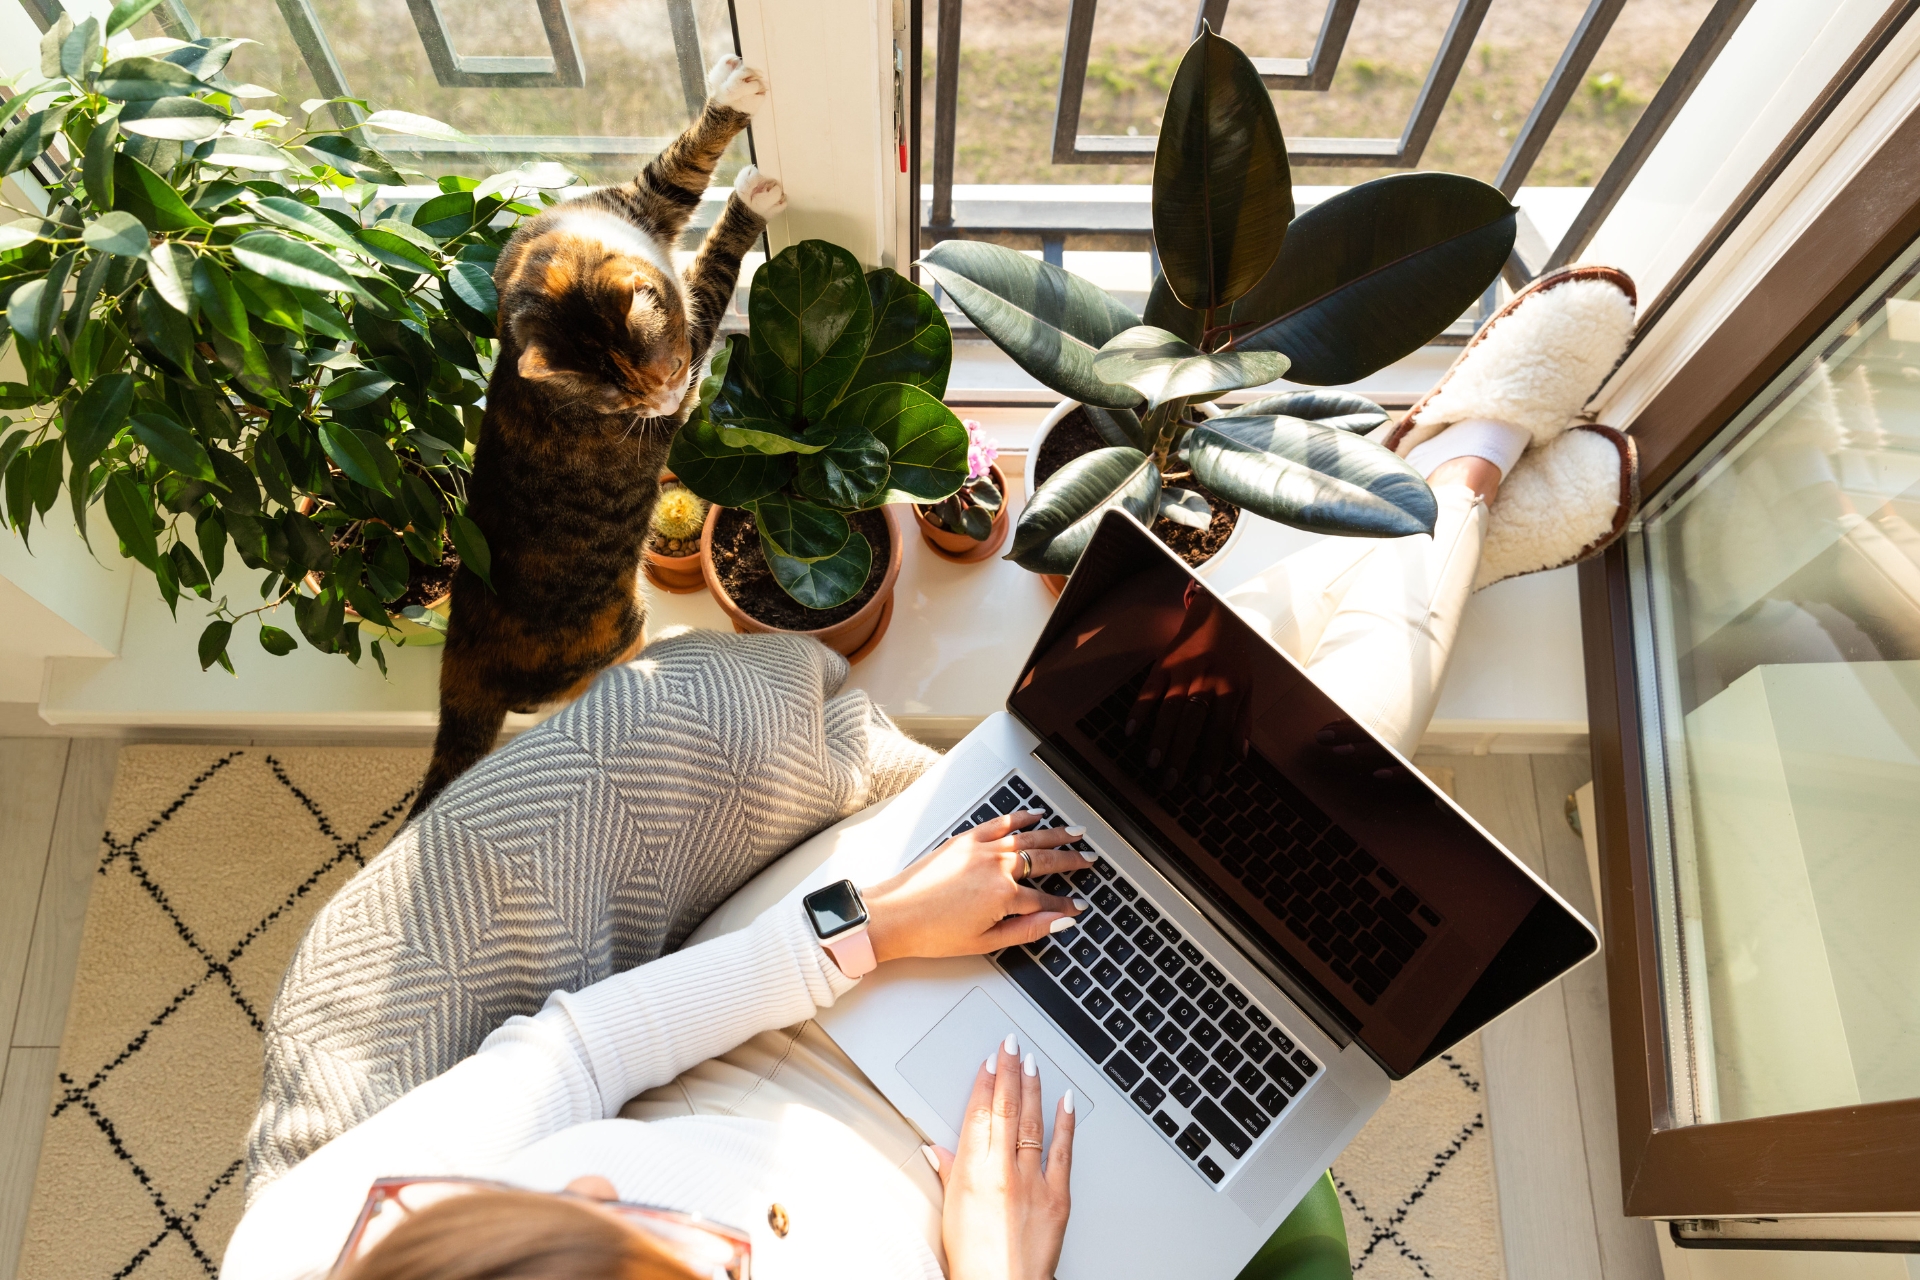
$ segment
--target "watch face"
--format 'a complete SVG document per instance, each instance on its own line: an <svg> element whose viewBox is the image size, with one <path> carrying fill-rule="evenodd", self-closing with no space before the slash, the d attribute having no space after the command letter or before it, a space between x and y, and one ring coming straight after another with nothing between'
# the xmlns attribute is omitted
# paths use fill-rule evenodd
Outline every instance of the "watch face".
<svg viewBox="0 0 1920 1280"><path fill-rule="evenodd" d="M866 924L868 917L859 893L850 879L823 888L803 898L803 904L810 914L813 927L820 938L829 939Z"/></svg>

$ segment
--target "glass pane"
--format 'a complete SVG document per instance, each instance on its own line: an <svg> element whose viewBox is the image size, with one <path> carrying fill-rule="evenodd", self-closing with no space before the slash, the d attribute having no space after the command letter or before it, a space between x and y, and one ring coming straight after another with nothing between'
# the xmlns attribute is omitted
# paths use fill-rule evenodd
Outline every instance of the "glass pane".
<svg viewBox="0 0 1920 1280"><path fill-rule="evenodd" d="M1731 423L1698 459L1649 503L1629 541L1670 1065L1678 1122L1710 1122L1920 1096L1920 855L1920 405L1920 250L1913 250Z"/></svg>

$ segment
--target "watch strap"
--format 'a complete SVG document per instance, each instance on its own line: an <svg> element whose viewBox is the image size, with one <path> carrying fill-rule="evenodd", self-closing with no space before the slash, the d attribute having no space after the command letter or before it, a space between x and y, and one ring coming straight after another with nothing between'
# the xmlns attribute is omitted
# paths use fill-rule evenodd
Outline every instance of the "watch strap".
<svg viewBox="0 0 1920 1280"><path fill-rule="evenodd" d="M852 932L829 940L823 940L822 944L844 975L850 978L859 978L877 968L877 960L867 927L863 926Z"/></svg>

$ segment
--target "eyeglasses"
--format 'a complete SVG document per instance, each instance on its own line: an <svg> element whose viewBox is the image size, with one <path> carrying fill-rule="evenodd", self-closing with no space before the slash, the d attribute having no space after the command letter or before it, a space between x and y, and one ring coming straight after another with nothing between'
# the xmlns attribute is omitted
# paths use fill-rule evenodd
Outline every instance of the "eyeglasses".
<svg viewBox="0 0 1920 1280"><path fill-rule="evenodd" d="M609 1212L640 1230L696 1274L714 1280L750 1280L751 1239L745 1233L688 1213L616 1201L606 1201L563 1191L548 1194L577 1201ZM377 1246L400 1222L415 1213L452 1198L481 1191L523 1192L527 1189L481 1179L453 1177L381 1178L374 1182L331 1274L337 1274Z"/></svg>

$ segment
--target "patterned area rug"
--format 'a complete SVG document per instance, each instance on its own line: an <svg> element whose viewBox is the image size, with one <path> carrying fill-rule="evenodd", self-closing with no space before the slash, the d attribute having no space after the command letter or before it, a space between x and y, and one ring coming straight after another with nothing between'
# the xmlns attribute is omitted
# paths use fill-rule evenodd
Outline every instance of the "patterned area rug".
<svg viewBox="0 0 1920 1280"><path fill-rule="evenodd" d="M261 1028L286 964L316 909L396 832L427 757L423 749L222 747L134 746L122 751L93 893L19 1273L35 1280L211 1279L239 1214L243 1140L259 1094ZM1503 1273L1476 1037L1395 1087L1390 1100L1335 1166L1357 1275L1372 1280L1499 1280Z"/></svg>

